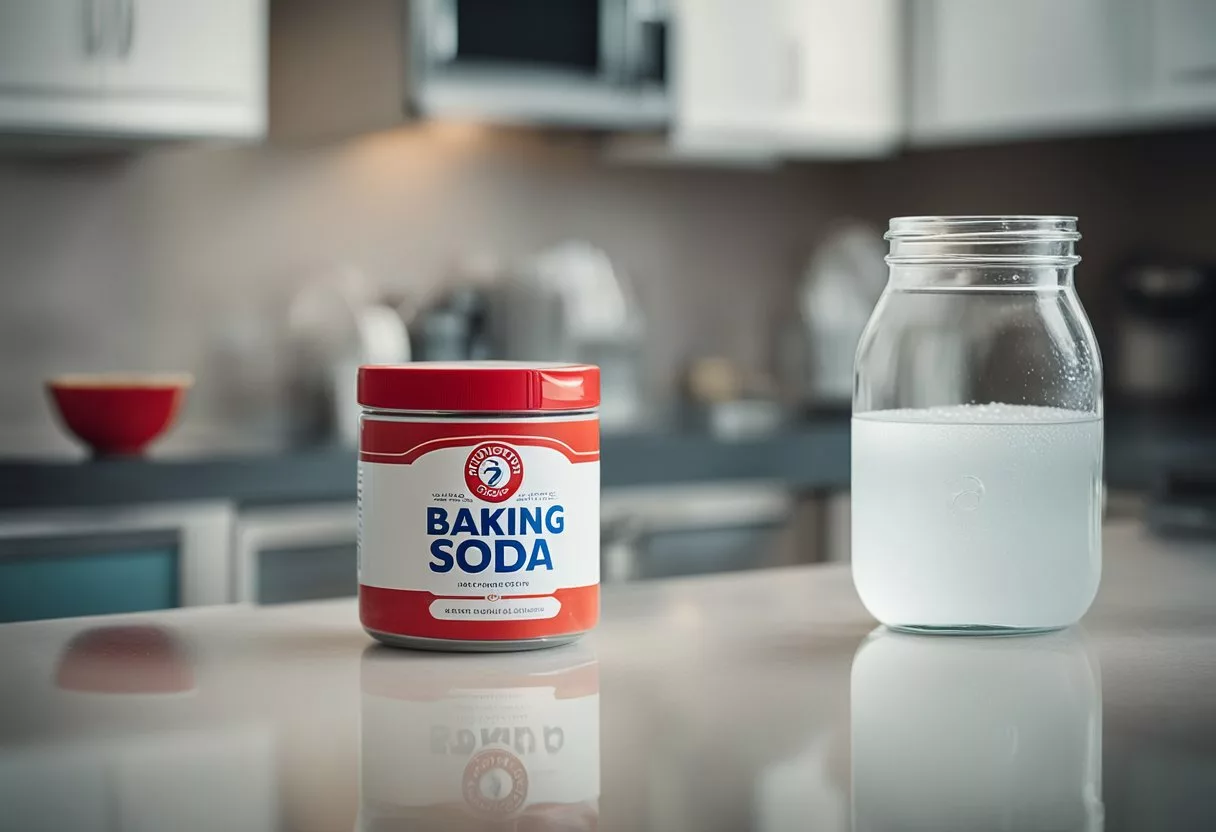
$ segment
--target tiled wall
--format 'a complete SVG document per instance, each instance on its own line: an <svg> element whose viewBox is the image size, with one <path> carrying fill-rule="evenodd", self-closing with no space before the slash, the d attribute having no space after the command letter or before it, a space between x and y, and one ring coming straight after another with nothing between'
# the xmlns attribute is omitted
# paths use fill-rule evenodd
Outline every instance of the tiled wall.
<svg viewBox="0 0 1216 832"><path fill-rule="evenodd" d="M1158 248L1216 260L1216 238L1208 228L1216 214L1216 137L1203 133L915 153L891 161L745 171L605 165L592 139L492 133L467 126L403 129L322 147L160 148L143 154L98 158L3 158L0 173L0 453L64 452L71 448L50 422L40 386L45 375L69 370L188 369L199 377L185 420L169 446L236 445L273 436L274 339L288 298L320 264L352 262L385 286L419 294L434 286L462 253L492 251L508 261L567 238L581 238L604 248L634 280L649 320L648 369L653 390L667 389L690 354L721 353L756 371L770 367L774 322L787 305L808 252L831 220L853 214L880 226L897 213L1077 212L1086 236L1081 284L1088 304L1102 307L1101 279L1129 250Z"/></svg>

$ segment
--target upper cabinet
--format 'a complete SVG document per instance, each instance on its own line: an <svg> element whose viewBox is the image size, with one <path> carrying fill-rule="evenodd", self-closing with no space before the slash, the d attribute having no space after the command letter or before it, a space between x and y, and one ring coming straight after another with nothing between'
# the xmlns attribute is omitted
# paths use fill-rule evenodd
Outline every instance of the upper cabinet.
<svg viewBox="0 0 1216 832"><path fill-rule="evenodd" d="M101 72L96 56L100 44L100 17L93 16L97 6L84 4L79 0L0 0L0 97L35 96L94 95L100 92Z"/></svg>
<svg viewBox="0 0 1216 832"><path fill-rule="evenodd" d="M1216 3L1206 0L948 0L911 0L912 76L910 137L914 143L931 144L994 138L1003 140L1044 135L1069 135L1190 120L1211 119L1216 113Z"/></svg>
<svg viewBox="0 0 1216 832"><path fill-rule="evenodd" d="M778 142L787 152L811 155L822 153L839 157L872 155L891 151L903 136L902 83L903 68L902 3L897 0L784 0L782 5L789 31L796 33L787 47L788 98L778 117Z"/></svg>
<svg viewBox="0 0 1216 832"><path fill-rule="evenodd" d="M142 139L202 137L255 138L264 134L266 121L266 0L0 0L0 132Z"/></svg>
<svg viewBox="0 0 1216 832"><path fill-rule="evenodd" d="M1211 0L1156 0L1149 5L1146 29L1151 35L1149 54L1149 86L1140 107L1149 114L1168 118L1198 114L1216 114L1216 3Z"/></svg>
<svg viewBox="0 0 1216 832"><path fill-rule="evenodd" d="M747 3L680 0L673 5L673 92L672 139L676 147L692 151L719 149L787 156L836 157L868 156L890 151L902 136L901 75L902 60L901 7L899 0L753 0Z"/></svg>
<svg viewBox="0 0 1216 832"><path fill-rule="evenodd" d="M907 145L993 141L1216 121L1216 0L412 0L274 0L268 28L268 0L0 0L0 137L25 134L128 140L206 137L248 139L266 136L269 110L275 138L315 140L381 129L421 116L628 132L637 157L669 161L746 162L793 158L843 159L885 155Z"/></svg>

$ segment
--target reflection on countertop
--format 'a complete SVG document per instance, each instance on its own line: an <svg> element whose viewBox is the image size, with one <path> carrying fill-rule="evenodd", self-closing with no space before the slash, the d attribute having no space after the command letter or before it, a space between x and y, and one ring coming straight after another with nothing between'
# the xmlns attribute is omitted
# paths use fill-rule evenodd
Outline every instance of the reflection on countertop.
<svg viewBox="0 0 1216 832"><path fill-rule="evenodd" d="M853 663L851 686L853 817L856 832L896 829L933 831L952 828L1019 830L1097 830L1102 828L1101 777L1101 686L1096 657L1078 628L1033 638L927 638L878 629L860 646Z"/></svg>
<svg viewBox="0 0 1216 832"><path fill-rule="evenodd" d="M1161 543L1130 522L1106 528L1107 569L1099 600L1080 628L1045 636L999 639L927 638L874 630L842 566L806 567L605 587L603 625L581 643L547 651L491 656L411 653L373 646L359 629L352 600L269 607L227 607L105 618L59 620L0 626L0 829L344 830L357 829L853 830L1034 829L1178 832L1216 828L1216 702L1216 548L1200 543Z"/></svg>
<svg viewBox="0 0 1216 832"><path fill-rule="evenodd" d="M386 647L370 646L363 651L361 665L360 803L357 829L372 832L413 829L475 829L508 822L523 830L592 830L598 828L600 781L600 708L598 664L589 643L523 657L439 655L417 658Z"/></svg>

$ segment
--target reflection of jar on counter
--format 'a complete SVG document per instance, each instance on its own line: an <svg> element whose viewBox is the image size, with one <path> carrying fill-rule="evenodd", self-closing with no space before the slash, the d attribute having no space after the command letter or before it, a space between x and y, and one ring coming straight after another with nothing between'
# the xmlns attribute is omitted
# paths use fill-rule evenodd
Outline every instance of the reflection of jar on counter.
<svg viewBox="0 0 1216 832"><path fill-rule="evenodd" d="M360 830L454 829L577 830L598 827L599 765L599 699L598 664L589 646L574 646L526 656L416 657L374 647L363 653L361 680Z"/></svg>
<svg viewBox="0 0 1216 832"><path fill-rule="evenodd" d="M1052 830L1088 832L1102 828L1101 777L1101 691L1096 660L1076 631L1024 638L982 639L963 637L930 639L879 629L863 644L854 658L851 687L854 831L889 830Z"/></svg>

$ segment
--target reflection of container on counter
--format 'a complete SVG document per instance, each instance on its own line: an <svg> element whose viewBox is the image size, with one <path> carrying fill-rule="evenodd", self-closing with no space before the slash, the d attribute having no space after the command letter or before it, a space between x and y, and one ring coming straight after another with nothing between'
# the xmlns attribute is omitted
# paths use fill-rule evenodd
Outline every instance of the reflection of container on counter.
<svg viewBox="0 0 1216 832"><path fill-rule="evenodd" d="M376 647L368 648L362 657L361 694L360 830L497 828L500 822L519 829L593 829L597 828L600 766L598 663L591 648L582 644L525 656L435 657L420 658Z"/></svg>
<svg viewBox="0 0 1216 832"><path fill-rule="evenodd" d="M1076 630L1032 637L995 639L966 637L926 638L879 629L860 647L854 659L851 684L854 831L898 829L1101 830L1101 690L1096 659Z"/></svg>

